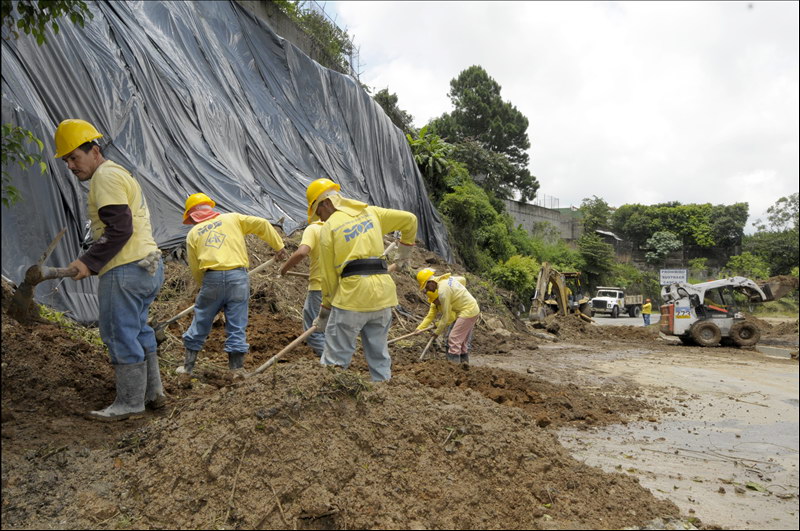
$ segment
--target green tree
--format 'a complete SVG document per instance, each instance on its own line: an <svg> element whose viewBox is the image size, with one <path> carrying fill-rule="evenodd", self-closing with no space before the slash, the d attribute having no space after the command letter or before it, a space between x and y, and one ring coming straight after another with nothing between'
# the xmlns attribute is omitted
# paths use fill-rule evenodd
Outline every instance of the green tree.
<svg viewBox="0 0 800 531"><path fill-rule="evenodd" d="M2 127L3 131L2 144L2 205L9 207L21 199L21 195L16 187L11 184L11 175L7 170L11 165L16 164L24 171L37 163L43 175L48 167L39 153L29 153L26 144L35 144L41 152L44 144L28 130L6 122Z"/></svg>
<svg viewBox="0 0 800 531"><path fill-rule="evenodd" d="M757 232L744 238L742 247L743 251L757 256L770 265L772 274L777 275L789 274L793 267L797 266L800 259L800 246L798 242L798 230L786 230L781 232L765 231Z"/></svg>
<svg viewBox="0 0 800 531"><path fill-rule="evenodd" d="M740 255L731 257L723 270L724 274L732 276L742 276L754 279L765 279L769 277L769 266L763 259L748 252L744 252Z"/></svg>
<svg viewBox="0 0 800 531"><path fill-rule="evenodd" d="M615 254L612 246L606 243L597 235L593 233L585 233L578 239L578 247L583 263L583 270L587 275L590 285L596 286L601 278L609 274L613 270L615 262Z"/></svg>
<svg viewBox="0 0 800 531"><path fill-rule="evenodd" d="M504 261L516 252L505 220L492 205L485 191L473 183L469 182L455 186L454 191L445 195L439 205L439 209L448 222L455 246L466 268L477 273L488 272L499 261Z"/></svg>
<svg viewBox="0 0 800 531"><path fill-rule="evenodd" d="M54 34L58 34L60 29L57 19L67 15L71 22L83 28L87 17L92 20L93 15L89 10L85 2L78 0L21 0L14 2L7 0L2 0L2 15L3 25L7 27L14 39L20 38L17 29L21 30L27 35L33 35L38 45L46 43L46 31L49 24ZM17 15L13 14L16 9Z"/></svg>
<svg viewBox="0 0 800 531"><path fill-rule="evenodd" d="M428 133L427 127L423 127L414 139L410 133L406 136L416 163L427 185L429 194L434 203L438 204L443 196L450 190L447 179L451 169L452 165L449 155L452 150L452 146L444 141L437 135Z"/></svg>
<svg viewBox="0 0 800 531"><path fill-rule="evenodd" d="M529 301L533 295L538 277L540 265L534 258L527 256L515 255L510 257L507 261L500 263L493 267L489 274L490 278L501 287L517 294L522 301Z"/></svg>
<svg viewBox="0 0 800 531"><path fill-rule="evenodd" d="M646 242L646 248L649 249L645 256L647 262L651 265L655 265L662 264L665 258L671 253L677 250L681 249L682 245L679 239L672 232L666 231L658 231Z"/></svg>
<svg viewBox="0 0 800 531"><path fill-rule="evenodd" d="M731 205L717 205L712 208L711 216L712 220L712 236L717 246L725 248L734 248L741 245L744 234L744 228L746 225L749 214L749 207L747 203L738 203Z"/></svg>
<svg viewBox="0 0 800 531"><path fill-rule="evenodd" d="M579 209L583 216L583 224L585 232L593 232L598 229L607 229L610 227L611 209L606 201L596 196L592 196L592 199L584 198Z"/></svg>
<svg viewBox="0 0 800 531"><path fill-rule="evenodd" d="M484 186L499 197L510 198L517 190L524 201L534 198L539 186L538 180L528 171L530 141L527 134L528 120L516 107L502 99L500 86L481 66L470 66L451 81L449 95L455 110L431 121L432 131L454 145L472 139L480 148L505 156L509 164L502 175L493 176ZM473 164L482 157L478 155L463 161L467 165ZM489 171L472 174L487 176ZM494 162L490 165L495 169L499 166ZM469 152L476 151L472 147Z"/></svg>
<svg viewBox="0 0 800 531"><path fill-rule="evenodd" d="M400 109L398 105L398 99L397 95L388 91L388 87L376 93L373 98L383 109L392 122L407 135L416 135L417 131L413 126L413 117L404 110Z"/></svg>
<svg viewBox="0 0 800 531"><path fill-rule="evenodd" d="M17 29L21 30L27 35L33 35L39 47L46 42L47 25L49 24L55 35L61 30L56 20L63 16L68 16L72 23L83 27L87 17L92 20L93 16L85 2L77 0L20 0L16 2L2 0L2 25L8 29L8 34L3 39L18 39L20 35ZM21 199L18 189L11 184L11 176L7 168L17 163L24 172L37 163L42 174L47 170L40 153L29 153L28 144L35 144L42 152L44 145L30 130L5 122L2 129L2 205L9 207Z"/></svg>
<svg viewBox="0 0 800 531"><path fill-rule="evenodd" d="M791 229L798 230L798 221L800 217L800 207L798 203L798 193L794 193L789 196L779 198L774 205L768 208L767 215L769 226L765 224L759 219L754 224L759 230L763 231L770 230L778 232Z"/></svg>

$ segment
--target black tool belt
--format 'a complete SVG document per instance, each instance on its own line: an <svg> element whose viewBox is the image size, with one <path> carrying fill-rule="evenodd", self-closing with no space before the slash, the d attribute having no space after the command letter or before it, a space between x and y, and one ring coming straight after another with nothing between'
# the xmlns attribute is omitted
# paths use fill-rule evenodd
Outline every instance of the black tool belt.
<svg viewBox="0 0 800 531"><path fill-rule="evenodd" d="M388 274L388 267L386 262L384 259L376 258L371 258L367 259L357 259L350 262L342 269L341 278L356 275Z"/></svg>

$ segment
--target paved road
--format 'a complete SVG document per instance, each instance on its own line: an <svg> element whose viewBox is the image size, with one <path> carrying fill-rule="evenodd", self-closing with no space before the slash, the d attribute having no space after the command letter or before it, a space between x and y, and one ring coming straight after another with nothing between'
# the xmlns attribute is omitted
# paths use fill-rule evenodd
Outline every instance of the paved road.
<svg viewBox="0 0 800 531"><path fill-rule="evenodd" d="M594 318L595 323L600 326L620 326L624 325L631 326L644 326L643 319L642 317L637 317L635 318L627 316L622 316L615 318L611 318L610 316L603 314L596 314ZM651 315L651 325L659 322L660 315L655 313Z"/></svg>

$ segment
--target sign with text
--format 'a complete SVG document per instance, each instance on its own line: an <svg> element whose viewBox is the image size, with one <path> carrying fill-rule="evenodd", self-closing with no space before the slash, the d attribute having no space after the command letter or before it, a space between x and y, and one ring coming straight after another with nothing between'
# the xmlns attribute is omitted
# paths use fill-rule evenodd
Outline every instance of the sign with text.
<svg viewBox="0 0 800 531"><path fill-rule="evenodd" d="M660 269L660 284L662 286L680 282L688 282L688 269Z"/></svg>

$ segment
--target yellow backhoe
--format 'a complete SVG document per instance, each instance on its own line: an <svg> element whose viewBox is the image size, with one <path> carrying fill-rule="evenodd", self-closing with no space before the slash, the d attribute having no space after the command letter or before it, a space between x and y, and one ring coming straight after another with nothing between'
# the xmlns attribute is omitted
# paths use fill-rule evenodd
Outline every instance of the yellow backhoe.
<svg viewBox="0 0 800 531"><path fill-rule="evenodd" d="M565 316L570 313L579 314L584 320L591 321L589 298L582 290L579 272L560 272L555 269L547 262L542 262L529 315L531 320L542 321L549 315L557 314Z"/></svg>

